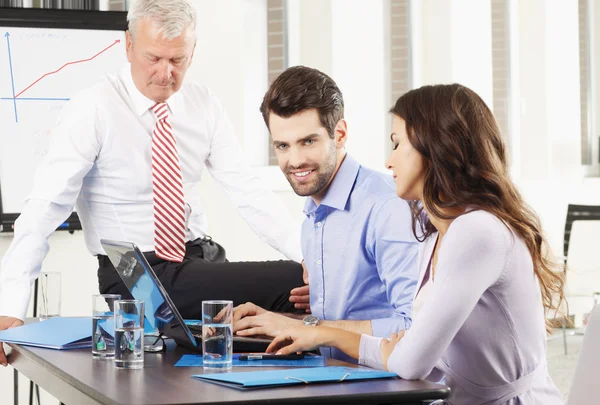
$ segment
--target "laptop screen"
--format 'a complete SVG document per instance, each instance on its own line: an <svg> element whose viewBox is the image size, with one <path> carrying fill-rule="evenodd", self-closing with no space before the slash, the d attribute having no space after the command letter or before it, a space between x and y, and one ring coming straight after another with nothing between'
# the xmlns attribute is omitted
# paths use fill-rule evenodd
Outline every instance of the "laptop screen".
<svg viewBox="0 0 600 405"><path fill-rule="evenodd" d="M145 301L145 319L152 327L167 336L197 346L197 343L160 281L139 249L132 243L106 240L102 239L101 243L108 257L133 297L138 300Z"/></svg>

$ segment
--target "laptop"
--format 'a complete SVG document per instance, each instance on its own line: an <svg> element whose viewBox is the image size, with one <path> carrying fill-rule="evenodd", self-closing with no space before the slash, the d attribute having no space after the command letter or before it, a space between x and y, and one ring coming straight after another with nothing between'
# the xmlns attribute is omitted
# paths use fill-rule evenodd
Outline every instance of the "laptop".
<svg viewBox="0 0 600 405"><path fill-rule="evenodd" d="M201 323L195 325L186 323L175 306L172 300L143 254L134 243L101 239L101 244L114 267L133 297L138 300L145 301L145 320L153 328L165 336L174 339L176 343L196 351L202 351L202 330ZM233 335L233 352L264 352L272 339L268 337L242 337Z"/></svg>

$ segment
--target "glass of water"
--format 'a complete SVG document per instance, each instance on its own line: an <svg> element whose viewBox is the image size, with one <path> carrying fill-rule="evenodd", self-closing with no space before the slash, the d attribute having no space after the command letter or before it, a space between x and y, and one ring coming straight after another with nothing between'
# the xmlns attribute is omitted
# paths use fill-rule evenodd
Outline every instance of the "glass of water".
<svg viewBox="0 0 600 405"><path fill-rule="evenodd" d="M232 301L222 300L213 300L211 301L202 301L202 333L203 365L204 369L225 371L231 369L232 365L232 357L233 335L232 331L233 309L233 305Z"/></svg>
<svg viewBox="0 0 600 405"><path fill-rule="evenodd" d="M42 272L39 277L38 314L39 319L43 320L54 317L60 316L61 308L61 273L57 272Z"/></svg>
<svg viewBox="0 0 600 405"><path fill-rule="evenodd" d="M140 300L115 300L114 305L115 348L114 360L116 368L131 369L139 369L143 368L144 354L143 350L144 330L144 302Z"/></svg>
<svg viewBox="0 0 600 405"><path fill-rule="evenodd" d="M114 302L121 299L121 295L115 294L96 294L92 296L93 306L93 319L92 342L92 353L94 358L114 358Z"/></svg>

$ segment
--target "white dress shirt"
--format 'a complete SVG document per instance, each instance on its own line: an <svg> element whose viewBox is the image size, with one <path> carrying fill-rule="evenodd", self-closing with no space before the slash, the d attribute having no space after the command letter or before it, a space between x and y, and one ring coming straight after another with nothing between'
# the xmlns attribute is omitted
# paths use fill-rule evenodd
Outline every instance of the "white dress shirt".
<svg viewBox="0 0 600 405"><path fill-rule="evenodd" d="M75 206L83 227L85 241L91 255L105 254L99 242L101 238L134 242L143 251L154 251L154 230L151 164L151 141L156 119L149 109L155 103L136 90L128 64L119 74L107 76L103 81L73 98L64 108L53 131L50 149L37 171L33 188L15 225L14 239L2 262L0 274L0 314L24 319L30 296L31 283L37 278L49 247L47 239L70 214ZM198 189L205 166L218 183L223 187L241 215L262 240L293 260L300 261L300 224L295 224L284 205L252 172L222 106L206 87L185 81L180 90L169 99L170 121L173 129L182 170L186 217L186 241L206 236L208 225Z"/></svg>

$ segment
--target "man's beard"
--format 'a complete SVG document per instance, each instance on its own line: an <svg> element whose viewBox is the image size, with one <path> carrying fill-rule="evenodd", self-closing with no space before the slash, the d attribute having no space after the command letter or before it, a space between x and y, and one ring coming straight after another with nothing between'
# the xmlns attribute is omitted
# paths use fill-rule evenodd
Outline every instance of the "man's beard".
<svg viewBox="0 0 600 405"><path fill-rule="evenodd" d="M294 191L298 196L311 196L317 194L327 186L335 170L336 164L335 154L333 154L333 158L322 167L318 165L302 165L298 167L287 167L285 175ZM301 171L303 170L311 170L316 178L312 182L303 184L297 183L295 177L290 171Z"/></svg>

